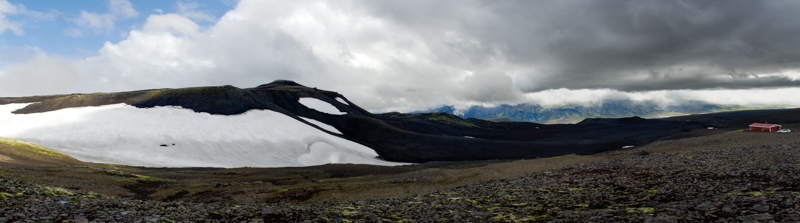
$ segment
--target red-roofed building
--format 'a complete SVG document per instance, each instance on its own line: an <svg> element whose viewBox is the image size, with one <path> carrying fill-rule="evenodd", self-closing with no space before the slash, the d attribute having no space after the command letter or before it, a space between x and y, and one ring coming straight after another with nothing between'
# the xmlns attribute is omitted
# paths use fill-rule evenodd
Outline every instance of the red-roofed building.
<svg viewBox="0 0 800 223"><path fill-rule="evenodd" d="M751 133L752 132L776 132L780 130L782 126L780 125L775 124L759 123L754 123L750 125L749 125Z"/></svg>

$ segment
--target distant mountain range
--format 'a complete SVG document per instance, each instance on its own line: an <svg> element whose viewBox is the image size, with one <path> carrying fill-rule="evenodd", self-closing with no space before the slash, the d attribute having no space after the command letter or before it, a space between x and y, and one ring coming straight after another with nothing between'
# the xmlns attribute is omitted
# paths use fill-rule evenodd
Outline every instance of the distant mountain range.
<svg viewBox="0 0 800 223"><path fill-rule="evenodd" d="M414 112L412 113L430 113L441 112L456 115L462 118L473 118L494 121L504 121L533 122L545 124L566 123L577 123L588 118L617 118L638 116L643 117L658 117L729 111L763 108L764 107L749 107L734 105L723 105L713 104L697 101L692 101L679 105L662 107L652 102L639 102L628 100L609 100L599 104L586 106L580 105L569 105L554 107L546 107L536 104L525 104L511 105L505 104L494 107L473 106L463 110L458 110L451 106L444 106L424 111Z"/></svg>

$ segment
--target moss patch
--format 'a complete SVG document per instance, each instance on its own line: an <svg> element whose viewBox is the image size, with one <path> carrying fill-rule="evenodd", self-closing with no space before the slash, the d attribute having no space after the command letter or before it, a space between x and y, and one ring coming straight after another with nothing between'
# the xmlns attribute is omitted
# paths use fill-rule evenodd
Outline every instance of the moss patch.
<svg viewBox="0 0 800 223"><path fill-rule="evenodd" d="M74 193L64 188L56 187L46 187L42 188L41 194L51 196L74 196Z"/></svg>
<svg viewBox="0 0 800 223"><path fill-rule="evenodd" d="M467 127L478 128L478 126L472 123L457 116L445 113L434 113L429 116L428 115L427 120L441 123L443 124L456 125Z"/></svg>
<svg viewBox="0 0 800 223"><path fill-rule="evenodd" d="M40 145L23 141L4 138L0 138L0 154L10 158L9 161L15 162L32 162L32 164L80 164L81 162L67 155Z"/></svg>

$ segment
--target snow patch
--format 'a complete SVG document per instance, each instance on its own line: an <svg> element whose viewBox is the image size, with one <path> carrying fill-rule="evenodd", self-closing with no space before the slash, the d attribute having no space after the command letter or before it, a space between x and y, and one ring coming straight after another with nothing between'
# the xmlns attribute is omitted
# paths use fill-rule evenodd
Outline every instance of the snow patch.
<svg viewBox="0 0 800 223"><path fill-rule="evenodd" d="M10 113L28 104L0 105L0 136L37 143L87 162L107 163L137 166L162 167L275 167L320 165L330 163L351 163L381 165L401 165L406 164L385 161L376 158L379 154L366 146L331 135L283 114L268 110L252 110L240 115L227 116L196 112L178 107L159 107L143 109L123 104L94 107L68 108L50 112L18 115Z"/></svg>
<svg viewBox="0 0 800 223"><path fill-rule="evenodd" d="M628 146L623 146L622 149L625 149L632 148L635 146L631 145L626 145Z"/></svg>
<svg viewBox="0 0 800 223"><path fill-rule="evenodd" d="M298 101L305 106L311 109L317 110L317 111L329 114L336 115L342 115L347 113L339 111L335 106L334 106L329 103L320 100L315 98L311 98L306 97L298 99L300 100Z"/></svg>
<svg viewBox="0 0 800 223"><path fill-rule="evenodd" d="M339 130L334 127L319 121L313 119L302 117L301 118L319 127L328 131L340 134L342 134Z"/></svg>
<svg viewBox="0 0 800 223"><path fill-rule="evenodd" d="M474 137L470 136L462 136L465 138L474 139Z"/></svg>
<svg viewBox="0 0 800 223"><path fill-rule="evenodd" d="M320 160L324 160L330 163L339 163L342 157L346 155L341 153L334 147L324 142L315 142L309 146L309 152L298 157L297 160L300 164L313 165Z"/></svg>
<svg viewBox="0 0 800 223"><path fill-rule="evenodd" d="M349 103L342 98L341 97L337 97L334 99L341 103L346 105L350 105Z"/></svg>

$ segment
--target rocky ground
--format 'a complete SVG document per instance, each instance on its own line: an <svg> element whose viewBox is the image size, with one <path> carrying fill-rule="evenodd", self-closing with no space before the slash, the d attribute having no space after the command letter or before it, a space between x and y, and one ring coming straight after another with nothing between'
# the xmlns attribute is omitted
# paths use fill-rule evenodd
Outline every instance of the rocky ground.
<svg viewBox="0 0 800 223"><path fill-rule="evenodd" d="M301 204L297 205L263 204L234 205L230 204L145 201L103 196L89 192L32 184L5 177L0 178L0 222L186 222L206 222L210 221L235 222L263 221L270 222L561 222L589 221L604 222L800 222L800 143L785 144L659 153L642 152L638 155L592 163L582 164L556 170L537 173L514 179L490 181L432 193L398 198L388 198L339 203Z"/></svg>

